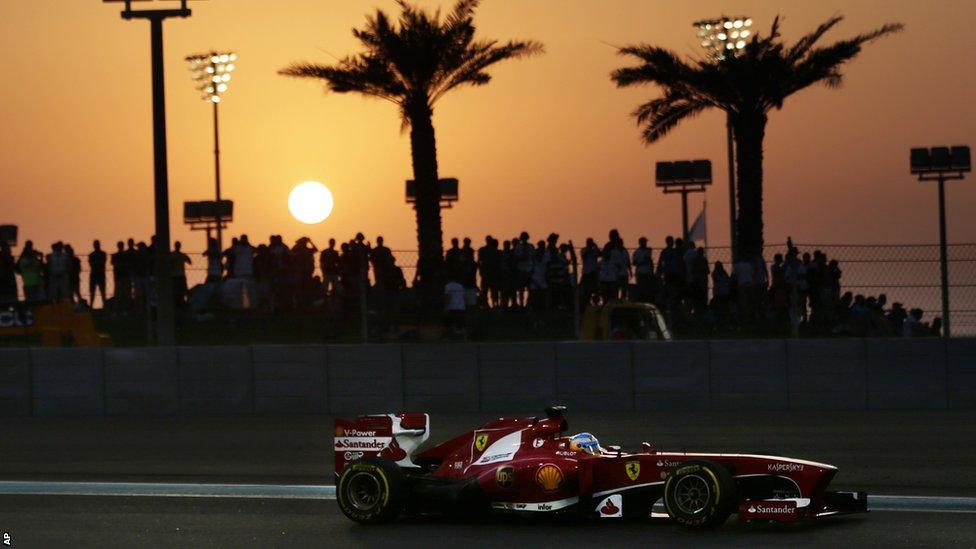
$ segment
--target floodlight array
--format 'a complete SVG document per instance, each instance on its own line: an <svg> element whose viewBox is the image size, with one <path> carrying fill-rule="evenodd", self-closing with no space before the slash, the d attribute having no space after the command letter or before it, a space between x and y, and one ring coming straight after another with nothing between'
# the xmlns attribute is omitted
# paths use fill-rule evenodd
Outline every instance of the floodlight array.
<svg viewBox="0 0 976 549"><path fill-rule="evenodd" d="M747 41L753 34L752 28L753 19L745 17L730 18L724 17L716 19L699 21L693 24L699 29L697 35L700 41L700 46L709 51L710 55L720 61L733 57L747 46Z"/></svg>
<svg viewBox="0 0 976 549"><path fill-rule="evenodd" d="M193 79L197 84L197 90L201 92L203 100L214 103L219 103L223 94L227 92L232 73L235 69L235 64L237 60L237 54L230 52L212 52L205 54L193 55L186 57Z"/></svg>

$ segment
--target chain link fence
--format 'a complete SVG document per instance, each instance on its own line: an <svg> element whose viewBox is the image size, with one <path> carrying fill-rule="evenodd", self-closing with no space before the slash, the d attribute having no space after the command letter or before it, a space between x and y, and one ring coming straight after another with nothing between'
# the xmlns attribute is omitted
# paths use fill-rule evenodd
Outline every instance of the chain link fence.
<svg viewBox="0 0 976 549"><path fill-rule="evenodd" d="M889 306L896 302L902 303L906 309L920 308L925 312L924 320L930 321L936 316L942 316L939 253L939 246L934 244L820 244L794 243L801 253L823 252L829 260L837 260L842 271L841 291L868 296L886 295ZM976 336L976 243L948 245L951 328L953 336ZM186 271L189 287L202 283L206 277L206 260L201 252L188 253L193 262ZM393 251L397 264L403 269L408 285L412 283L416 269L418 253L412 250ZM707 254L710 264L720 260L727 265L731 262L731 250L727 247L708 247ZM82 256L81 294L90 303L91 297L88 293L87 258ZM766 246L764 255L771 266L774 254L787 252L786 244ZM113 295L111 265L107 274L108 296ZM655 263L660 250L654 250ZM96 306L101 306L99 296Z"/></svg>

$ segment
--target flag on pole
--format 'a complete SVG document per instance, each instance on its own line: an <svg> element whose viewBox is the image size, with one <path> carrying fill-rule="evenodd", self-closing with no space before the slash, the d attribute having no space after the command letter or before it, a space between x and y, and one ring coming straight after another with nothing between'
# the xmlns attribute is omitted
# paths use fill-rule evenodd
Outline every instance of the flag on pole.
<svg viewBox="0 0 976 549"><path fill-rule="evenodd" d="M688 237L689 241L707 241L707 235L706 210L704 203L702 210L689 230Z"/></svg>

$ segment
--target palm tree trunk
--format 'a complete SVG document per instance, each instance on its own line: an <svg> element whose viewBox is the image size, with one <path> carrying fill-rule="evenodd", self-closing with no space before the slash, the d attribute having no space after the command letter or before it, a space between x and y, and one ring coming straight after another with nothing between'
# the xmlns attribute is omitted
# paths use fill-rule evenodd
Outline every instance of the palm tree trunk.
<svg viewBox="0 0 976 549"><path fill-rule="evenodd" d="M737 169L738 197L737 236L737 257L745 260L757 258L762 255L764 246L763 227L763 145L767 116L763 113L734 114L733 116Z"/></svg>
<svg viewBox="0 0 976 549"><path fill-rule="evenodd" d="M420 105L409 109L407 113L411 126L411 148L414 177L416 184L416 201L415 205L419 254L418 269L421 285L418 289L423 303L427 307L437 306L440 297L441 267L443 252L439 184L435 132L432 122L432 111L425 101Z"/></svg>

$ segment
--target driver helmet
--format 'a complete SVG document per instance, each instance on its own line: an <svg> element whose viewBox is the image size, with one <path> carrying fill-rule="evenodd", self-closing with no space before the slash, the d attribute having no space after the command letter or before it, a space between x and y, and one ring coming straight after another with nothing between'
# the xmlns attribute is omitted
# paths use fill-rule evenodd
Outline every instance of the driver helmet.
<svg viewBox="0 0 976 549"><path fill-rule="evenodd" d="M601 449L597 438L591 434L584 432L570 437L569 444L569 449L573 451L580 451L588 453L592 455L597 455L601 453Z"/></svg>

